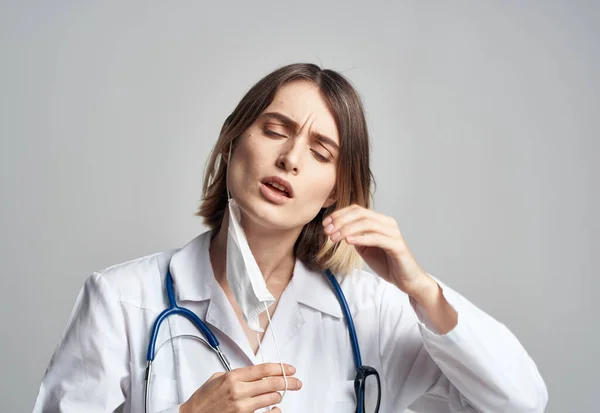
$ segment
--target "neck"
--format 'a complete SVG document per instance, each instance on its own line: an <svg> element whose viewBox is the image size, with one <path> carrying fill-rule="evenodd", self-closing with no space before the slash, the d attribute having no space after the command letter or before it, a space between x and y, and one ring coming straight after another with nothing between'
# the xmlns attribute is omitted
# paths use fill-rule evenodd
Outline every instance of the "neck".
<svg viewBox="0 0 600 413"><path fill-rule="evenodd" d="M287 285L291 279L295 263L294 245L302 229L286 230L272 230L254 225L247 220L242 219L241 225L244 230L251 251L268 285ZM216 280L220 283L225 279L226 257L229 213L226 211L219 229L211 241L210 254Z"/></svg>

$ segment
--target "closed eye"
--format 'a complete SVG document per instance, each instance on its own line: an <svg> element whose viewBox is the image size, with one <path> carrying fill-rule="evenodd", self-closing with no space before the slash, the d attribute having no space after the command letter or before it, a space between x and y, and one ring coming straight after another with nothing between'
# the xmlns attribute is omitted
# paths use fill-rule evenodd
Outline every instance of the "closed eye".
<svg viewBox="0 0 600 413"><path fill-rule="evenodd" d="M316 150L312 150L312 152L316 159L321 162L328 163L330 162L329 158L321 154L317 151Z"/></svg>
<svg viewBox="0 0 600 413"><path fill-rule="evenodd" d="M330 159L326 156L322 154L318 151L314 149L310 149L314 157L320 162L325 163L329 163ZM266 127L262 130L266 135L278 138L288 138L288 136L274 131Z"/></svg>
<svg viewBox="0 0 600 413"><path fill-rule="evenodd" d="M287 138L287 136L273 131L265 128L264 131L264 133L271 136L283 138Z"/></svg>

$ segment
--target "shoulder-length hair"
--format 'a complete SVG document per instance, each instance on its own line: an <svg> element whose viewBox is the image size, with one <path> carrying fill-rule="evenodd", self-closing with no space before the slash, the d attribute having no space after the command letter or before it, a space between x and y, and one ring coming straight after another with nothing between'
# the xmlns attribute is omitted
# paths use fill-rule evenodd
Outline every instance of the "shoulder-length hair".
<svg viewBox="0 0 600 413"><path fill-rule="evenodd" d="M226 170L227 164L224 160L229 148L244 131L251 126L272 101L279 87L291 81L300 80L311 82L319 87L333 114L337 126L340 139L340 150L337 162L337 180L335 188L336 201L327 208L322 208L312 221L306 224L295 244L294 250L296 257L313 270L322 270L329 269L335 273L346 274L361 264L360 258L353 247L344 242L332 243L323 231L322 220L333 211L355 204L366 208L370 208L372 175L369 162L370 144L364 109L360 96L348 80L342 75L332 70L319 68L316 64L298 63L280 67L257 82L245 95L231 114L226 118L217 141L207 162L204 178L202 202L196 214L204 218L204 224L211 229L219 229L227 206Z"/></svg>

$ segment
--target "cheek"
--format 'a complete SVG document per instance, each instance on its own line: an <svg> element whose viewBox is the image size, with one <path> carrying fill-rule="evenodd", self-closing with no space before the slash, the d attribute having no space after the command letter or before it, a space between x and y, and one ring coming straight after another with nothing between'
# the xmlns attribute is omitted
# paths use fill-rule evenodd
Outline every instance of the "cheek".
<svg viewBox="0 0 600 413"><path fill-rule="evenodd" d="M260 164L261 160L261 152L258 148L256 143L252 138L252 134L242 139L238 144L235 151L235 155L233 158L233 168L239 175L246 175L250 171L254 171L257 164Z"/></svg>
<svg viewBox="0 0 600 413"><path fill-rule="evenodd" d="M267 162L271 148L263 142L261 142L260 137L251 133L240 143L239 151L241 157L244 161L246 165L255 170L258 166L263 165Z"/></svg>
<svg viewBox="0 0 600 413"><path fill-rule="evenodd" d="M312 198L316 202L323 203L328 199L332 192L335 186L336 182L336 176L335 172L329 171L316 175L310 182L308 189L308 193L310 193Z"/></svg>

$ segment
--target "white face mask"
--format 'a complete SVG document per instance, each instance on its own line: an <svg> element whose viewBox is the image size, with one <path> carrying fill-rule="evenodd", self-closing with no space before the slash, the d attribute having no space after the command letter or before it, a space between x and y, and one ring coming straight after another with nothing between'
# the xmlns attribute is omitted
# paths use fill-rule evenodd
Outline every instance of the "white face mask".
<svg viewBox="0 0 600 413"><path fill-rule="evenodd" d="M276 301L268 289L261 271L250 249L243 229L240 224L241 214L238 203L230 196L228 202L229 217L226 256L226 278L241 310L244 318L250 329L255 330L260 348L260 339L258 332L264 332L260 325L259 315L266 310L270 325L271 319L268 308ZM288 386L287 378L277 343L273 326L271 326L271 331L285 383L285 389L282 393L282 398L280 402L284 399ZM229 159L231 159L231 147L230 145Z"/></svg>
<svg viewBox="0 0 600 413"><path fill-rule="evenodd" d="M226 260L226 277L229 285L241 309L244 318L250 329L259 332L263 332L259 320L259 315L276 301L268 289L263 276L250 249L243 229L240 223L240 209L234 199L230 198L228 203L229 209L229 217Z"/></svg>

